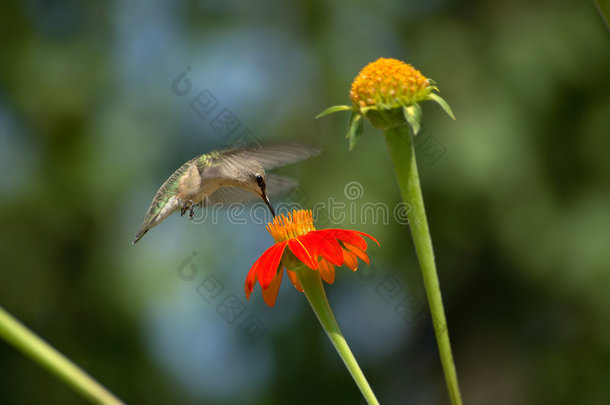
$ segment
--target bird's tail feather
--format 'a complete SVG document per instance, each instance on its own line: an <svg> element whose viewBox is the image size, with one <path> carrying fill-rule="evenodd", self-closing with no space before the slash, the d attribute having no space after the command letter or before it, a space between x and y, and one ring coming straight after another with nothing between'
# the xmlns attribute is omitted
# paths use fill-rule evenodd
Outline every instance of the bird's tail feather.
<svg viewBox="0 0 610 405"><path fill-rule="evenodd" d="M132 242L132 244L136 244L148 231L151 228L147 227L142 227L137 233Z"/></svg>

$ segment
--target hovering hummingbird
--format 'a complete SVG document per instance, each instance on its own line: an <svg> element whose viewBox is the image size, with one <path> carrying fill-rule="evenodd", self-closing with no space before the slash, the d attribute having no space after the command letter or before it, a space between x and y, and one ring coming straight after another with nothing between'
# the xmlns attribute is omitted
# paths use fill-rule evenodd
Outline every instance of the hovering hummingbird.
<svg viewBox="0 0 610 405"><path fill-rule="evenodd" d="M174 212L179 210L182 216L188 211L191 219L194 215L193 209L197 206L206 207L221 203L241 202L245 203L260 197L268 207L274 217L275 213L268 197L268 192L273 195L291 188L298 184L293 179L266 173L265 170L272 169L300 161L319 154L321 149L315 146L298 144L287 144L243 149L234 149L215 151L198 156L185 163L179 168L164 182L155 195L144 220L133 241L135 245L147 232Z"/></svg>

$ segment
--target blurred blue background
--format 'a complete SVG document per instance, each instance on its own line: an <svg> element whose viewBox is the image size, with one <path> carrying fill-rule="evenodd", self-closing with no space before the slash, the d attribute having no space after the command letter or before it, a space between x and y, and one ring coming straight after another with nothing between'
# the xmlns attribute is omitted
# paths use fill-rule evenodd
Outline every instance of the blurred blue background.
<svg viewBox="0 0 610 405"><path fill-rule="evenodd" d="M332 198L349 206L382 202L394 208L400 201L393 170L380 132L368 126L354 151L348 152L344 137L347 113L314 120L314 116L332 104L347 104L350 83L364 65L382 56L405 60L436 81L458 120L453 122L433 103L424 103L424 127L418 158L459 378L466 404L607 403L610 393L610 82L610 43L607 30L592 2L451 2L443 1L259 2L213 1L138 2L2 1L0 14L0 304L130 404L257 404L364 403L303 297L285 278L275 308L264 305L258 286L249 302L244 299L243 283L250 266L273 241L261 224L233 225L222 212L218 220L194 224L176 214L151 231L136 247L130 244L158 187L182 162L207 151L253 140L265 143L296 141L312 142L325 148L323 155L277 171L299 179L301 186L295 198L307 207ZM385 404L448 404L448 399L420 275L407 226L394 221L351 221L349 217L337 226L369 232L381 241L381 248L370 246L373 265L354 273L342 268L327 292L339 323L380 401ZM4 404L46 403L79 404L82 398L8 345L0 342L0 402ZM225 108L240 124L231 134L215 130L213 119ZM213 112L198 114L191 105L204 90L218 102ZM360 185L358 197L345 194L349 181ZM171 83L184 72L189 84L181 80L182 96ZM237 303L238 312L225 311L227 302Z"/></svg>

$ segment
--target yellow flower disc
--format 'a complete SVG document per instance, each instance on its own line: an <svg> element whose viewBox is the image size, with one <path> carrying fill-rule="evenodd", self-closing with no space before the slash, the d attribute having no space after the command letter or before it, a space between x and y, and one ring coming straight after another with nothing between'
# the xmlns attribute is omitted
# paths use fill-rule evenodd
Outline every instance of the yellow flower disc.
<svg viewBox="0 0 610 405"><path fill-rule="evenodd" d="M313 223L312 210L293 210L293 213L288 213L288 217L281 214L275 217L272 222L267 225L267 229L277 243L302 235L315 230Z"/></svg>
<svg viewBox="0 0 610 405"><path fill-rule="evenodd" d="M392 58L381 58L365 66L353 82L350 93L350 97L354 105L359 108L368 107L375 107L383 109L388 109L411 105L426 99L430 92L435 88L433 84L417 70L407 63Z"/></svg>

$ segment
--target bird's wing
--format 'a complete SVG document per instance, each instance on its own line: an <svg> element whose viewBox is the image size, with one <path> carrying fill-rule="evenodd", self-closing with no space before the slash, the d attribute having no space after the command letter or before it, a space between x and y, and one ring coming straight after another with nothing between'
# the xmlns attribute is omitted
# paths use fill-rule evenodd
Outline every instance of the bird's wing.
<svg viewBox="0 0 610 405"><path fill-rule="evenodd" d="M236 160L249 159L257 160L265 170L273 169L282 166L304 160L321 153L321 148L313 145L301 144L280 144L276 145L263 146L246 149L239 149L229 150L221 152L224 158L231 159L235 158Z"/></svg>
<svg viewBox="0 0 610 405"><path fill-rule="evenodd" d="M224 186L214 192L202 201L199 205L203 207L211 207L220 205L220 206L225 208L234 203L246 204L256 200L259 197L255 194L249 191L240 188L228 186Z"/></svg>
<svg viewBox="0 0 610 405"><path fill-rule="evenodd" d="M248 204L257 201L261 201L260 197L255 193L236 187L226 186L220 188L202 201L201 206L208 207L221 204L225 208L234 203ZM266 189L268 197L271 199L275 198L298 186L298 182L294 179L282 176L271 174L266 174Z"/></svg>

